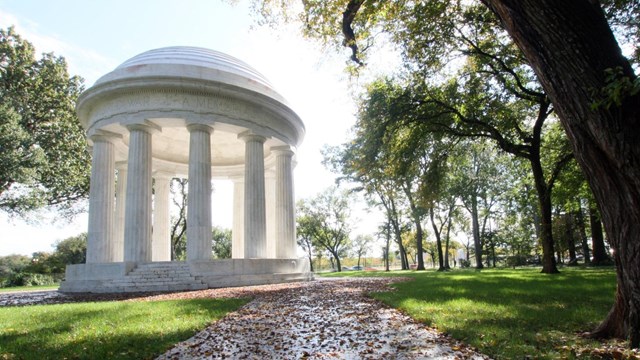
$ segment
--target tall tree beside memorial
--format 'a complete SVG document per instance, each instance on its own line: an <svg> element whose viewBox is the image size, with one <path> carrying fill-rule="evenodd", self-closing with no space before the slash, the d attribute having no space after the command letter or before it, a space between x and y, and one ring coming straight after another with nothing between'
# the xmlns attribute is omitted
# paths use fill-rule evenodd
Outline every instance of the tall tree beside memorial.
<svg viewBox="0 0 640 360"><path fill-rule="evenodd" d="M36 59L34 46L19 36L13 27L0 30L0 100L0 170L0 209L11 214L25 215L30 211L49 206L75 213L78 200L86 199L89 190L90 158L84 133L75 113L76 100L82 89L82 78L68 75L66 60L49 52Z"/></svg>

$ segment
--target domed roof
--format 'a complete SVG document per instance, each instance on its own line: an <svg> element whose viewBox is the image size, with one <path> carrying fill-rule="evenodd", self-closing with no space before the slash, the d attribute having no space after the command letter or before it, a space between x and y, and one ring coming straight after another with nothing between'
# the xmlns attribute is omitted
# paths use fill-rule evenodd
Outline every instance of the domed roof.
<svg viewBox="0 0 640 360"><path fill-rule="evenodd" d="M226 54L206 48L183 46L173 46L146 51L127 60L114 70L97 80L94 86L98 86L109 82L131 78L139 79L145 77L172 77L187 78L224 83L228 85L237 86L266 95L286 104L286 100L276 92L266 77L245 62Z"/></svg>

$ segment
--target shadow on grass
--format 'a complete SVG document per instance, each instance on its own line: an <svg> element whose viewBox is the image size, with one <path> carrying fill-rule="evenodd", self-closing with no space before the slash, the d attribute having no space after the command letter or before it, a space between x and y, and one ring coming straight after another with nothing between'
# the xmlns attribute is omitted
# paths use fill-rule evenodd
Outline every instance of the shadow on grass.
<svg viewBox="0 0 640 360"><path fill-rule="evenodd" d="M187 339L210 323L237 309L249 300L243 299L192 299L186 300L148 302L110 302L36 306L0 309L0 358L37 359L142 359L152 358L164 352L176 343Z"/></svg>
<svg viewBox="0 0 640 360"><path fill-rule="evenodd" d="M448 272L418 272L362 273L357 276L411 276L411 281L393 284L396 291L384 293L375 293L371 296L405 312L415 319L444 331L494 357L511 359L531 356L535 358L556 358L564 356L562 346L576 344L584 345L591 342L577 336L577 332L588 331L604 318L613 303L615 290L615 271L611 269L565 269L560 274L552 275L540 274L539 269L459 270Z"/></svg>

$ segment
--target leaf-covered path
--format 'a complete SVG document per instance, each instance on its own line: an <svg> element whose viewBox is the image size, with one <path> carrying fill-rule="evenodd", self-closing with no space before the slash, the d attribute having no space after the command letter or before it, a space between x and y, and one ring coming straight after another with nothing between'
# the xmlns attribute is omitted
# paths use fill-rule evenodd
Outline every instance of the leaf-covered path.
<svg viewBox="0 0 640 360"><path fill-rule="evenodd" d="M256 298L238 311L213 324L193 337L181 343L162 355L158 359L320 359L488 359L483 356L443 335L416 322L401 313L365 296L368 292L388 290L389 279L342 279L338 280L322 280L305 283L290 284L262 292L256 292Z"/></svg>

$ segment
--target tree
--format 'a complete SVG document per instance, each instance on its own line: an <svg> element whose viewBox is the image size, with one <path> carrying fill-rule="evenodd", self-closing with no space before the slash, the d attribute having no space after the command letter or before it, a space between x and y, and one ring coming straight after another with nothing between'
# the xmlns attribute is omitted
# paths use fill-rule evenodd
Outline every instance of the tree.
<svg viewBox="0 0 640 360"><path fill-rule="evenodd" d="M609 240L615 251L618 285L615 304L607 317L594 333L595 336L628 338L632 348L640 348L640 259L637 255L640 251L640 149L637 145L640 138L640 129L637 125L640 117L640 83L628 59L624 57L599 3L585 0L561 2L551 1L482 0L496 15L529 61L554 105L573 147L576 158L585 174L595 196Z"/></svg>
<svg viewBox="0 0 640 360"><path fill-rule="evenodd" d="M54 251L51 259L54 264L54 268L53 272L61 274L65 272L66 265L73 264L80 264L85 263L86 259L87 241L87 233L83 233L76 236L74 236L55 242L55 251Z"/></svg>
<svg viewBox="0 0 640 360"><path fill-rule="evenodd" d="M340 259L349 246L349 234L351 230L349 225L350 207L350 194L346 191L340 191L335 187L330 187L313 198L299 201L297 213L298 217L297 221L299 233L306 234L310 236L315 247L324 249L331 255L331 259L334 260L337 271L341 271L341 263Z"/></svg>
<svg viewBox="0 0 640 360"><path fill-rule="evenodd" d="M65 58L43 53L41 60L36 60L34 47L16 33L12 26L5 30L0 29L0 97L2 101L0 108L0 191L0 209L9 213L24 216L30 211L48 206L71 213L78 210L73 208L77 201L87 198L89 189L90 158L84 133L75 114L76 99L82 90L82 78L68 75Z"/></svg>
<svg viewBox="0 0 640 360"><path fill-rule="evenodd" d="M623 55L606 17L622 8L623 15L616 18L637 20L640 12L636 2L630 0L608 1L606 14L598 1L580 0L561 1L547 0L481 0L495 15L526 58L553 105L572 146L573 152L595 196L616 262L618 288L614 305L610 313L593 335L600 337L615 337L628 338L631 347L640 348L640 259L637 255L640 251L640 149L637 145L640 138L640 129L637 125L640 114L640 83L629 60ZM356 60L360 43L355 35L354 27L367 39L371 39L369 30L381 21L391 18L399 19L397 8L415 4L411 2L370 2L363 8L364 0L350 0L347 4L330 1L322 2L322 11L309 11L317 2L305 2L306 34L319 30L308 24L319 23L333 31L319 32L326 38L335 38L342 28L344 46L350 47ZM630 22L630 32L637 55L639 43L637 22ZM409 41L429 43L431 33L422 33ZM345 12L337 20L321 22L337 9ZM437 5L442 2L428 2Z"/></svg>
<svg viewBox="0 0 640 360"><path fill-rule="evenodd" d="M4 286L8 282L11 277L21 272L30 264L31 260L28 256L22 255L9 255L0 257L0 287Z"/></svg>
<svg viewBox="0 0 640 360"><path fill-rule="evenodd" d="M297 231L296 233L298 238L297 243L305 252L309 261L310 267L310 271L314 273L314 255L316 254L316 250L313 240L313 228L310 223L310 219L302 216L298 216L297 221L296 227ZM302 203L298 203L298 208L302 207ZM319 251L318 254L322 254Z"/></svg>
<svg viewBox="0 0 640 360"><path fill-rule="evenodd" d="M212 250L215 255L215 258L220 259L227 259L231 258L232 240L232 233L230 229L226 229L216 226L214 226L212 230Z"/></svg>
<svg viewBox="0 0 640 360"><path fill-rule="evenodd" d="M170 233L171 243L171 255L172 261L181 260L185 260L186 256L186 235L187 219L186 215L187 207L187 191L188 179L173 178L170 184L170 188L172 201L177 210L177 214L171 214L171 221Z"/></svg>
<svg viewBox="0 0 640 360"><path fill-rule="evenodd" d="M358 259L357 264L360 267L360 262L362 257L366 255L370 250L370 246L373 241L373 237L370 235L366 235L359 234L355 238L352 243L352 248L354 252Z"/></svg>
<svg viewBox="0 0 640 360"><path fill-rule="evenodd" d="M484 235L487 223L494 207L499 202L499 194L503 192L506 186L505 175L508 171L505 157L499 153L485 141L479 142L463 141L456 149L454 163L452 167L452 191L459 195L461 202L471 217L472 233L476 266L479 270L483 267L482 260L482 244L481 239Z"/></svg>

